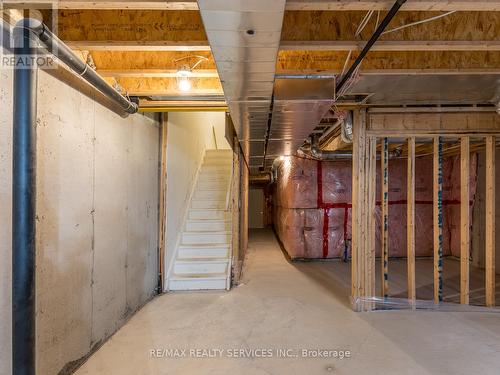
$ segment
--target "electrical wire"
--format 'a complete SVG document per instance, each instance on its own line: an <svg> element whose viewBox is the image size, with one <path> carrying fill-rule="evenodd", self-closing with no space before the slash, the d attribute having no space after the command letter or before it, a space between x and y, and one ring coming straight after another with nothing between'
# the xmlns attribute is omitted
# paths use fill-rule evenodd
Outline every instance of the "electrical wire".
<svg viewBox="0 0 500 375"><path fill-rule="evenodd" d="M453 10L433 17L418 21L403 25L399 26L395 28L384 31L382 34L383 35L397 31L406 28L413 26L414 26L429 22L439 19L454 13L457 11Z"/></svg>

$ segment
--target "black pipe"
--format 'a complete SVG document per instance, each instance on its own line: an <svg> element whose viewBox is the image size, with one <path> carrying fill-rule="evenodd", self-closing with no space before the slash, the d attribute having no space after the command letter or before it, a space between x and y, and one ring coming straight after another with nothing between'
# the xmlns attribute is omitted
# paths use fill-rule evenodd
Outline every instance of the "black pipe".
<svg viewBox="0 0 500 375"><path fill-rule="evenodd" d="M407 0L397 0L391 8L367 43L366 44L361 52L349 69L346 74L342 77L336 88L337 94L341 90L348 80L351 77L355 70L378 39L400 8Z"/></svg>
<svg viewBox="0 0 500 375"><path fill-rule="evenodd" d="M12 196L12 347L13 375L35 375L35 234L36 138L36 91L37 67L31 60L25 59L25 65L14 67L13 120L13 165ZM23 19L14 30L14 36L16 44L14 50L16 61L21 58L34 57L36 52L32 45L34 36L30 31L28 27L29 20Z"/></svg>
<svg viewBox="0 0 500 375"><path fill-rule="evenodd" d="M37 26L29 29L37 35L40 41L47 50L54 55L76 73L102 93L120 106L127 114L135 114L138 110L138 105L127 98L111 86L92 68L78 57L70 48L48 29L45 24L41 23Z"/></svg>

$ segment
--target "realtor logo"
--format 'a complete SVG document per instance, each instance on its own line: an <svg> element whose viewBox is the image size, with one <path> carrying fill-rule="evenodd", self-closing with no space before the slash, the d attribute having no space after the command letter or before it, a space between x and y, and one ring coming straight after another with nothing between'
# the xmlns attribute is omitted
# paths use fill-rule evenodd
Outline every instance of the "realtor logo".
<svg viewBox="0 0 500 375"><path fill-rule="evenodd" d="M0 27L2 43L2 48L0 51L0 68L7 69L30 69L36 67L44 69L53 69L57 68L56 59L57 51L48 51L40 42L39 35L46 29L57 35L57 22L58 12L54 5L58 2L36 3L36 8L32 7L24 9L8 0L0 0Z"/></svg>

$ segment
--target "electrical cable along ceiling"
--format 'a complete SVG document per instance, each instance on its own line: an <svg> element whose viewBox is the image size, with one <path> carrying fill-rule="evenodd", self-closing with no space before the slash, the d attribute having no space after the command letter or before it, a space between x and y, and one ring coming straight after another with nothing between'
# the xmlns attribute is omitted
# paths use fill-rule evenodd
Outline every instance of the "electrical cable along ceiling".
<svg viewBox="0 0 500 375"><path fill-rule="evenodd" d="M252 1L242 0L199 0L198 5L217 68L234 126L249 165L253 169L262 166L273 91L275 70L286 0L256 0Z"/></svg>

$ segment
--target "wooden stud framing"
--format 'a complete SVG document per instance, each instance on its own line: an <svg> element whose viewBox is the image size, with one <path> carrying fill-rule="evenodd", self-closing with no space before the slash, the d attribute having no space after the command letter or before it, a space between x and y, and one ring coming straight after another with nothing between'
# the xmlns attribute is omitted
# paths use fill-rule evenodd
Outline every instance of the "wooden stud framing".
<svg viewBox="0 0 500 375"><path fill-rule="evenodd" d="M486 283L485 287L486 293L486 299L485 304L490 307L495 306L495 234L496 236L495 227L495 160L496 156L495 149L496 140L494 136L488 136L486 139L486 199L485 203L486 219L485 231L486 239L486 254L485 261Z"/></svg>
<svg viewBox="0 0 500 375"><path fill-rule="evenodd" d="M415 303L416 297L415 272L415 137L410 137L408 140L408 154L407 177L407 255L408 289L408 298L411 303Z"/></svg>
<svg viewBox="0 0 500 375"><path fill-rule="evenodd" d="M433 221L434 243L434 273L434 303L440 303L443 299L443 280L442 276L443 268L443 208L442 204L443 194L442 196L443 188L442 155L443 146L441 137L434 137L433 144Z"/></svg>
<svg viewBox="0 0 500 375"><path fill-rule="evenodd" d="M389 285L388 278L389 246L388 237L388 159L388 138L382 138L381 143L381 168L380 168L382 176L381 203L381 216L382 220L381 231L382 229L381 238L381 297L388 297L388 289Z"/></svg>
<svg viewBox="0 0 500 375"><path fill-rule="evenodd" d="M353 185L352 195L353 199L352 216L352 269L351 273L353 309L357 311L367 311L373 309L373 302L368 299L375 296L375 213L376 201L375 197L376 173L376 137L369 138L365 137L366 121L366 110L355 111L355 125L353 129Z"/></svg>
<svg viewBox="0 0 500 375"><path fill-rule="evenodd" d="M470 246L470 223L469 192L470 153L470 142L469 137L465 136L461 138L460 165L461 186L460 219L461 242L460 251L460 262L461 266L460 279L460 300L461 304L469 304L469 268Z"/></svg>
<svg viewBox="0 0 500 375"><path fill-rule="evenodd" d="M364 188L364 174L365 134L364 120L362 121L365 112L355 111L355 116L353 130L353 151L352 174L352 231L351 254L351 292L352 306L355 311L360 311L364 308L358 300L364 293L363 286L364 270L362 260L362 233L363 223L361 218L363 204L362 195Z"/></svg>
<svg viewBox="0 0 500 375"><path fill-rule="evenodd" d="M365 237L366 245L366 271L367 275L366 284L367 297L375 297L376 293L375 288L376 259L375 255L376 245L376 160L377 140L374 136L367 138L367 171L366 196L367 200L366 211L367 232ZM371 310L373 307L373 303L369 302L367 307Z"/></svg>

